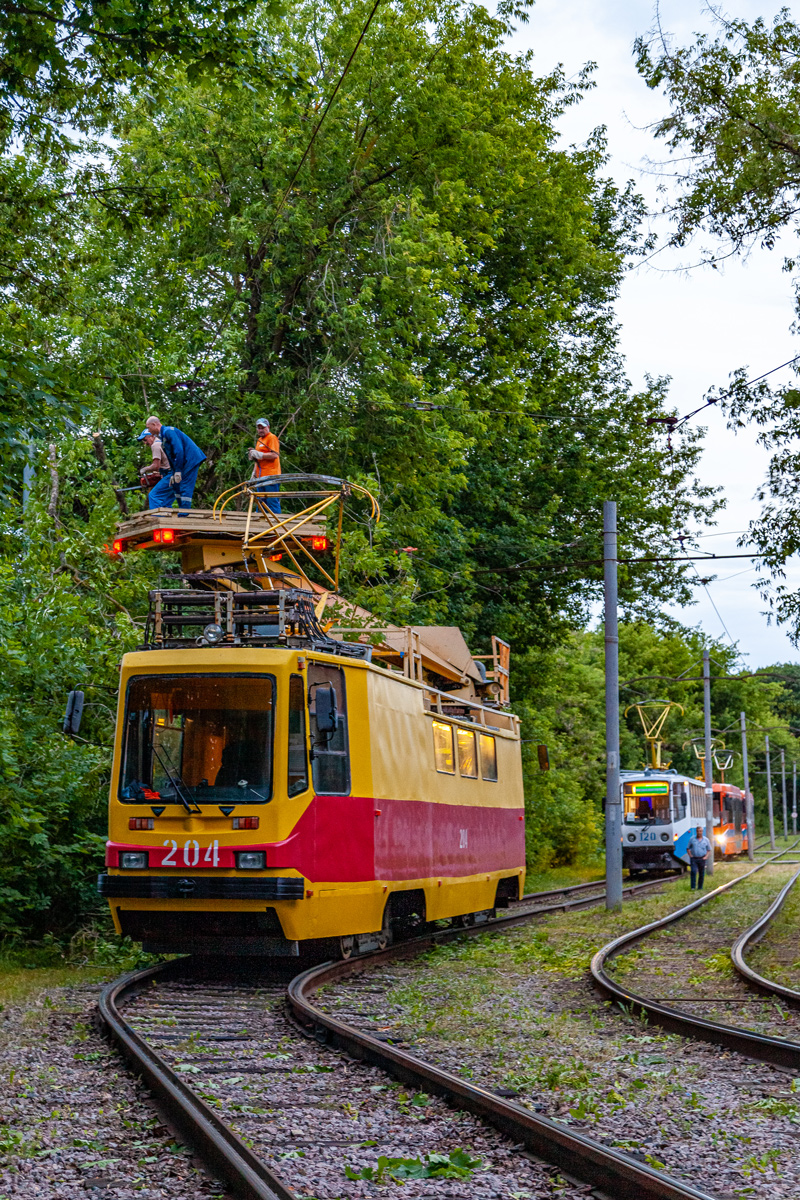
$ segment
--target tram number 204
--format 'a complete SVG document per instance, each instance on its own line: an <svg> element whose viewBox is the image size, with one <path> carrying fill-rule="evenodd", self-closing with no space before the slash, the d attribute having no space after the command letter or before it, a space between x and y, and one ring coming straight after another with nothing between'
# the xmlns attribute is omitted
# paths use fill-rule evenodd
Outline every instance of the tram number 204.
<svg viewBox="0 0 800 1200"><path fill-rule="evenodd" d="M189 839L184 844L182 850L182 866L195 867L201 862L201 848L198 841L194 839ZM216 868L219 864L219 842L215 840L205 848L202 858L202 863ZM166 847L171 847L162 860L161 866L177 866L181 865L176 859L178 851L178 843L172 839L168 839L162 844Z"/></svg>

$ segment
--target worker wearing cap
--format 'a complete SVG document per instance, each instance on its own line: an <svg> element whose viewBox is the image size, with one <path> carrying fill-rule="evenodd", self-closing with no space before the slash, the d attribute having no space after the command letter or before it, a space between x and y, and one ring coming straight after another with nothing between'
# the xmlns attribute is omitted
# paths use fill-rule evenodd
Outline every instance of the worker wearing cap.
<svg viewBox="0 0 800 1200"><path fill-rule="evenodd" d="M160 439L163 451L171 468L171 472L163 475L150 492L148 499L149 508L171 507L177 499L179 510L191 509L193 493L199 467L206 457L196 444L182 431L175 427L163 425L159 418L152 416L146 420L146 427L136 440L142 441L150 435Z"/></svg>
<svg viewBox="0 0 800 1200"><path fill-rule="evenodd" d="M280 446L278 438L270 432L269 420L262 418L256 422L256 447L248 449L248 456L254 463L251 479L259 481L259 492L278 492L280 484L270 477L281 475L281 470L279 454ZM273 513L281 514L280 500L278 496L265 497L264 503Z"/></svg>
<svg viewBox="0 0 800 1200"><path fill-rule="evenodd" d="M143 485L148 491L166 475L172 475L172 468L163 447L161 439L148 430L143 438L145 444L151 451L152 459L149 465L140 469L140 476Z"/></svg>

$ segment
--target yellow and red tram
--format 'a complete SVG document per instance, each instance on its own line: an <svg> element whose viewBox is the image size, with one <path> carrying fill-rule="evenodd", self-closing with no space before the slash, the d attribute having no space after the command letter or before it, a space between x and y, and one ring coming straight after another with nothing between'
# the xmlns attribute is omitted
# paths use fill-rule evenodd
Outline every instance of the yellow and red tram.
<svg viewBox="0 0 800 1200"><path fill-rule="evenodd" d="M491 676L469 653L458 629L435 630L389 628L370 640L340 641L319 618L327 599L305 588L240 586L228 576L209 586L152 593L147 646L122 660L105 871L97 881L119 931L160 952L299 954L304 947L344 953L373 948L420 923L484 913L523 894L525 832L518 718L507 710L508 649L504 646ZM190 551L195 527L208 544L202 513L182 523L177 536ZM153 546L177 540L152 537Z"/></svg>

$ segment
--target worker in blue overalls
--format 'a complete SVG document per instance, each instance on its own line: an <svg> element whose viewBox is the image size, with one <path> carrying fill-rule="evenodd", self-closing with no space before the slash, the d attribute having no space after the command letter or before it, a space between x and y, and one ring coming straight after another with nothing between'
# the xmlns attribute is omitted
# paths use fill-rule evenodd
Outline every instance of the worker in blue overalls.
<svg viewBox="0 0 800 1200"><path fill-rule="evenodd" d="M162 473L162 477L151 490L148 497L149 508L171 507L177 499L179 510L190 510L198 469L206 456L194 442L183 432L175 427L163 425L159 418L152 416L146 420L146 428L136 439L140 441L151 435L161 439L163 448L171 467Z"/></svg>

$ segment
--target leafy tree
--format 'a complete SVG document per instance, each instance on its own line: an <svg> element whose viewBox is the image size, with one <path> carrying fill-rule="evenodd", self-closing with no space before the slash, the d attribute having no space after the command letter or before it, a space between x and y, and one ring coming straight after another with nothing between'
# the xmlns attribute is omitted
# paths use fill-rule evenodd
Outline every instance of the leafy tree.
<svg viewBox="0 0 800 1200"><path fill-rule="evenodd" d="M525 784L527 853L529 867L536 868L590 861L597 853L603 838L601 806L605 786L604 683L602 643L590 634L574 633L559 646L540 651L530 650L515 660L513 671L514 708L522 720L523 779ZM539 768L537 748L541 743L547 747L551 769L543 773Z"/></svg>
<svg viewBox="0 0 800 1200"><path fill-rule="evenodd" d="M653 128L674 157L669 171L676 179L676 198L665 208L674 221L673 241L679 247L710 233L711 243L701 246L700 261L714 265L732 255L744 255L754 246L777 248L780 239L790 239L784 265L789 274L796 272L797 258L792 240L800 231L800 81L797 73L800 27L786 7L770 22L760 17L752 22L716 15L718 36L699 35L691 45L676 49L659 32L636 43L637 65L648 86L664 90L670 112ZM785 581L785 563L800 547L800 513L797 506L800 460L795 447L800 428L800 393L794 385L772 389L766 381L749 384L743 368L733 374L732 385L716 396L727 411L734 428L753 420L761 427L760 442L773 452L767 479L759 494L765 505L750 534L763 556L760 590L773 607L778 621L790 624L794 638L800 636L800 596Z"/></svg>
<svg viewBox="0 0 800 1200"><path fill-rule="evenodd" d="M120 655L142 638L136 609L145 599L154 564L110 557L104 550L104 538L114 519L114 498L102 481L84 471L92 451L78 439L52 467L59 481L58 490L41 487L39 496L31 498L23 525L18 510L7 510L0 531L0 885L0 936L72 935L87 916L100 910L93 882L102 863L107 819L107 798ZM60 733L65 701L71 687L85 691L86 707L80 735L72 741ZM79 522L70 518L76 505L84 516ZM70 483L71 471L81 483Z"/></svg>
<svg viewBox="0 0 800 1200"><path fill-rule="evenodd" d="M587 600L597 592L601 499L618 497L626 553L672 551L672 529L709 518L717 502L694 477L698 435L686 435L669 457L654 443L646 422L666 409L663 382L633 395L618 355L613 305L626 258L637 247L639 202L601 177L606 155L600 134L579 150L558 149L553 126L566 105L577 102L588 83L566 84L558 73L537 79L528 56L514 57L502 47L511 25L477 6L420 2L380 11L312 145L317 110L308 96L201 88L175 74L158 114L144 97L130 101L109 175L119 197L143 187L161 200L153 211L88 203L71 294L63 314L45 322L50 343L97 381L94 412L123 463L133 464L132 434L153 406L190 431L209 454L199 493L209 498L242 474L253 421L264 412L282 436L284 468L349 476L381 492L386 521L374 531L354 521L347 534L345 589L372 610L404 618L456 621L474 638L498 632L524 646L584 617ZM274 35L282 59L320 95L341 75L359 35L364 14L297 2ZM654 611L650 595L689 597L680 570L656 563L636 565L623 579L627 597L643 611ZM414 546L413 567L397 551Z"/></svg>
<svg viewBox="0 0 800 1200"><path fill-rule="evenodd" d="M117 481L133 481L138 450L132 439L150 410L188 430L209 453L197 498L202 503L242 476L255 418L267 414L282 437L283 467L351 477L379 492L386 519L374 528L355 504L348 510L343 591L388 619L459 623L478 651L493 631L512 640L514 693L529 738L552 743L555 768L545 779L527 757L533 857L566 862L597 844L602 790L602 695L598 637L570 633L599 591L601 501L619 499L624 558L670 556L675 531L713 516L715 496L694 478L699 435L676 438L672 456L653 442L646 421L667 412L664 382L632 394L619 357L613 303L627 258L637 250L639 202L605 181L602 137L574 150L557 146L555 121L588 85L534 75L529 58L504 49L510 22L477 6L421 2L380 10L312 144L312 132L362 30L365 12L295 3L284 19L256 13L287 71L310 80L307 93L225 87L165 63L152 69L161 88L157 106L140 90L119 98L114 140L76 190L74 160L46 169L32 156L18 165L20 190L44 184L67 197L53 207L24 209L25 270L6 277L6 313L26 354L25 369L3 383L16 420L37 404L41 422L34 498L24 519L12 508L0 562L16 584L8 655L9 771L0 838L27 868L5 912L6 927L39 931L49 902L67 929L88 909L103 811L112 717L101 707L90 709L89 746L60 741L57 721L66 687L84 679L94 704L111 695L114 661L135 641L148 582L158 569L144 558L105 556L117 512L108 474L97 471L85 430L102 429ZM652 617L664 601L686 595L682 574L668 563L622 564L623 592L631 613ZM59 495L53 504L41 438L58 446ZM67 386L83 414L72 433L57 424ZM654 633L629 672L647 674L660 642ZM21 849L25 820L45 837Z"/></svg>
<svg viewBox="0 0 800 1200"><path fill-rule="evenodd" d="M254 10L254 0L238 0L220 5L203 0L158 0L143 6L108 0L78 4L54 0L33 5L15 0L0 0L0 317L0 410L3 415L0 462L22 457L29 438L47 422L80 417L87 411L86 398L96 391L97 378L72 366L68 373L59 369L58 352L41 328L40 317L62 304L81 256L77 246L88 197L114 211L151 213L160 203L159 194L138 183L121 192L106 174L107 139L114 131L121 96L137 95L155 107L169 79L166 64L180 64L187 78L199 84L212 77L224 89L297 88L301 82L281 64L259 24L244 20ZM276 6L261 0L260 13L276 12Z"/></svg>
<svg viewBox="0 0 800 1200"><path fill-rule="evenodd" d="M786 721L795 733L800 733L800 665L793 663L782 663L766 669L762 673L768 677L772 676L780 680L784 684L780 697L775 701L774 708L776 712L782 720Z"/></svg>
<svg viewBox="0 0 800 1200"><path fill-rule="evenodd" d="M752 22L715 15L718 36L698 35L692 45L677 49L659 31L634 43L638 70L650 88L664 90L671 112L654 126L654 131L680 159L676 163L680 190L669 210L676 221L674 241L683 246L700 231L707 231L726 244L726 253L742 252L759 243L772 249L785 229L798 229L797 195L800 184L800 85L795 71L800 45L800 28L786 7L769 23L761 17ZM706 251L707 262L719 260L719 244Z"/></svg>
<svg viewBox="0 0 800 1200"><path fill-rule="evenodd" d="M62 146L69 144L60 123L67 118L77 128L96 128L105 119L113 118L116 95L121 86L151 93L159 89L158 67L166 61L183 65L192 80L207 75L248 78L251 85L290 81L261 32L243 22L253 7L252 0L218 4L203 0L161 0L136 7L118 0L96 0L81 4L63 0L40 0L34 5L21 0L0 0L0 137L5 145L12 134L27 141L60 142Z"/></svg>

